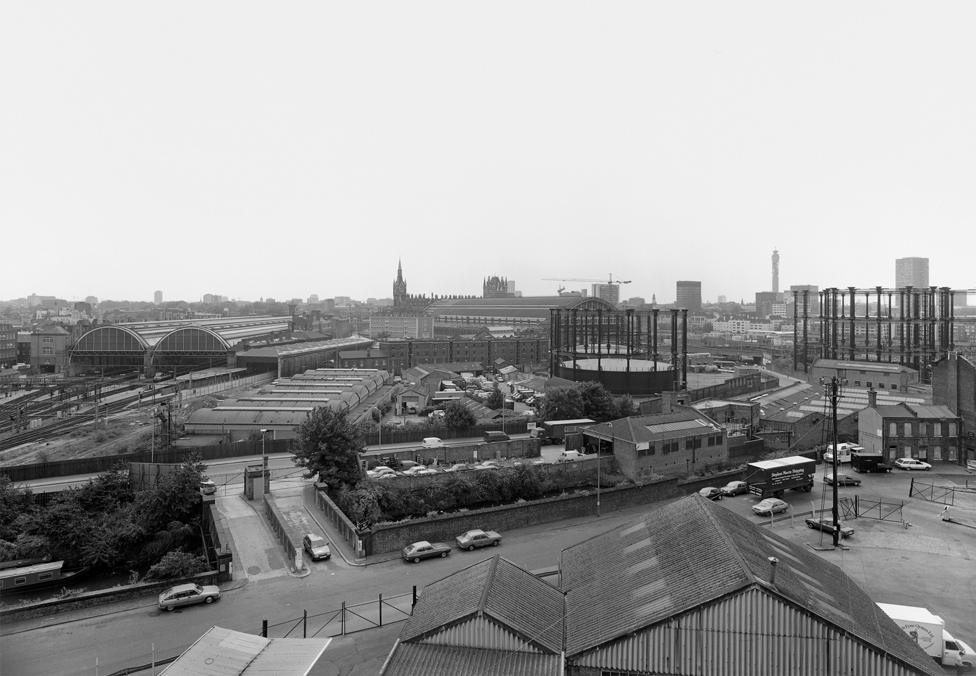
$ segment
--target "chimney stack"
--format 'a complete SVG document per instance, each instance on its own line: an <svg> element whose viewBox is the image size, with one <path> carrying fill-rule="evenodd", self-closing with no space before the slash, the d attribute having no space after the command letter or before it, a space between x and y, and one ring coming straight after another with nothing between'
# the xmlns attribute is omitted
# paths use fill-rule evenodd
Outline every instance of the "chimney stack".
<svg viewBox="0 0 976 676"><path fill-rule="evenodd" d="M768 560L771 566L771 573L770 584L775 586L776 568L779 562L777 558L770 556Z"/></svg>
<svg viewBox="0 0 976 676"><path fill-rule="evenodd" d="M877 408L877 391L872 388L868 388L868 408Z"/></svg>

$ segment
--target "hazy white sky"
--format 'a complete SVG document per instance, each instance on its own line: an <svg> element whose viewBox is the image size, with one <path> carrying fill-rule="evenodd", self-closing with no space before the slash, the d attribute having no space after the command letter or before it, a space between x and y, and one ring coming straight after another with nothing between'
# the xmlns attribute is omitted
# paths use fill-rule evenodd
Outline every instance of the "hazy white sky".
<svg viewBox="0 0 976 676"><path fill-rule="evenodd" d="M7 2L0 4L0 216L5 254L0 261L0 300L31 294L146 300L159 288L167 299L197 300L206 292L244 299L345 295L388 298L399 258L412 293L479 293L485 275L507 275L526 294L553 294L559 285L542 277L632 279L620 295L673 300L676 279L701 279L704 299L741 299L771 288L770 252L780 249L780 285L893 286L895 257L929 256L932 285L975 288L972 260L976 217L976 6L971 2L550 2L95 2Z"/></svg>

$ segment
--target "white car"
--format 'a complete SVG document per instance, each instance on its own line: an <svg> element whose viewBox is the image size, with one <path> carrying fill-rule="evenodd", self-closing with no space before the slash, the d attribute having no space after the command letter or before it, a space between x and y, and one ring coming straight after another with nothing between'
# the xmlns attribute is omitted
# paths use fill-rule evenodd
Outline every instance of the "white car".
<svg viewBox="0 0 976 676"><path fill-rule="evenodd" d="M899 458L894 461L894 466L900 469L907 470L918 470L925 471L931 469L932 465L926 462L911 458L905 457L907 458Z"/></svg>
<svg viewBox="0 0 976 676"><path fill-rule="evenodd" d="M578 451L574 450L563 450L557 458L557 462L569 462L578 460L583 458L583 454Z"/></svg>
<svg viewBox="0 0 976 676"><path fill-rule="evenodd" d="M789 507L789 504L782 500L775 498L767 498L752 507L752 509L757 515L769 515L787 511Z"/></svg>

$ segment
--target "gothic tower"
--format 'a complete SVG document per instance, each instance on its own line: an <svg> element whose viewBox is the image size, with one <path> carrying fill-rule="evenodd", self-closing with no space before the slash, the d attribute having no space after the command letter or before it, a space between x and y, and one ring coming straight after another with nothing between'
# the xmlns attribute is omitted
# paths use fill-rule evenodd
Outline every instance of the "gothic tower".
<svg viewBox="0 0 976 676"><path fill-rule="evenodd" d="M399 259L398 262L397 277L393 284L393 291L394 307L405 307L407 304L407 286L402 274L402 264Z"/></svg>

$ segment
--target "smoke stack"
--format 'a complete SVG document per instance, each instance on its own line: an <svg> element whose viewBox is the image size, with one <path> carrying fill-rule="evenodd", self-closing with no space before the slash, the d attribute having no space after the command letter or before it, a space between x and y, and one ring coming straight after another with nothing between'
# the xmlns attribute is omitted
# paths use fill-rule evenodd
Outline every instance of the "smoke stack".
<svg viewBox="0 0 976 676"><path fill-rule="evenodd" d="M772 556L767 558L771 567L771 571L770 584L775 586L776 568L779 562L777 558Z"/></svg>

